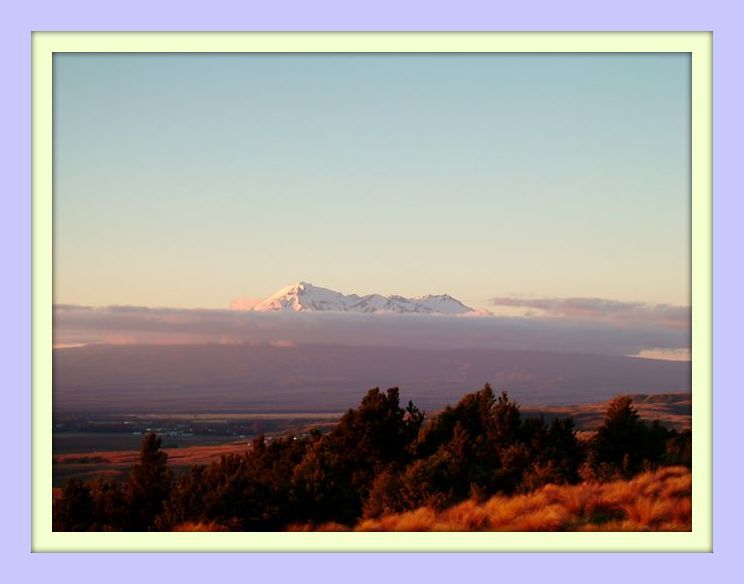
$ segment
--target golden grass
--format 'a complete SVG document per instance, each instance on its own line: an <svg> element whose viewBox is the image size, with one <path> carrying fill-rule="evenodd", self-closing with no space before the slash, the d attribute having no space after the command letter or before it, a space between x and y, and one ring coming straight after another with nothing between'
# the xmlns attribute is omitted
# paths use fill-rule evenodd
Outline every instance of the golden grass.
<svg viewBox="0 0 744 584"><path fill-rule="evenodd" d="M212 462L219 461L222 456L232 454L242 454L251 448L251 443L246 441L235 442L215 445L197 445L179 448L166 448L162 450L168 455L168 465L185 466L203 464L208 464ZM80 463L81 454L77 453L60 454L55 456L56 464L88 464L92 467L101 464L125 464L130 465L139 461L140 454L138 450L122 451L104 451L95 453L95 462L85 463Z"/></svg>
<svg viewBox="0 0 744 584"><path fill-rule="evenodd" d="M172 531L177 532L224 532L231 531L226 527L221 525L213 521L208 522L189 522L183 523L173 528Z"/></svg>
<svg viewBox="0 0 744 584"><path fill-rule="evenodd" d="M341 524L334 522L329 522L315 526L307 524L296 524L290 525L287 529L287 531L294 532L307 532L311 531L318 532L326 532L349 531L349 528Z"/></svg>
<svg viewBox="0 0 744 584"><path fill-rule="evenodd" d="M548 485L532 493L510 497L496 496L483 503L469 500L445 510L438 511L425 507L413 511L363 521L355 527L354 531L689 531L691 527L691 473L685 467L668 467L642 474L630 480L604 483L589 482L568 486Z"/></svg>

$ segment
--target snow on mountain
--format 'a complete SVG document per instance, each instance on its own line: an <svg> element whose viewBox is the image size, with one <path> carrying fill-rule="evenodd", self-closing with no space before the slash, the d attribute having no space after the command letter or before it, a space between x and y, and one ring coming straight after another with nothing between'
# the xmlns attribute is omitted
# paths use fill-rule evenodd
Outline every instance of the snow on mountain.
<svg viewBox="0 0 744 584"><path fill-rule="evenodd" d="M472 308L468 307L456 299L445 293L440 295L428 295L414 298L413 301L432 312L438 313L455 314L459 314L467 312L473 312Z"/></svg>
<svg viewBox="0 0 744 584"><path fill-rule="evenodd" d="M299 282L281 289L271 296L247 309L260 312L281 311L297 312L320 311L374 313L380 312L395 313L450 314L460 314L470 313L474 310L447 294L422 296L414 298L407 298L395 295L387 296L372 294L361 296L355 294L347 295L326 288L318 287L306 282Z"/></svg>

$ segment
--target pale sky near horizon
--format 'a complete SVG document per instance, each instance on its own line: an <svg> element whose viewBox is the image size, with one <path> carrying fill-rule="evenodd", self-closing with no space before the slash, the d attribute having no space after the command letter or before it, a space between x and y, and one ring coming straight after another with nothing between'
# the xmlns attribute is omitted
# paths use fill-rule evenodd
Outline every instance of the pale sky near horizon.
<svg viewBox="0 0 744 584"><path fill-rule="evenodd" d="M483 54L389 55L285 54L243 55L55 54L54 65L54 301L61 304L226 308L235 296L264 297L299 279L346 293L416 295L447 292L473 307L489 307L488 298L521 295L545 297L588 297L689 305L690 193L690 63L687 54Z"/></svg>

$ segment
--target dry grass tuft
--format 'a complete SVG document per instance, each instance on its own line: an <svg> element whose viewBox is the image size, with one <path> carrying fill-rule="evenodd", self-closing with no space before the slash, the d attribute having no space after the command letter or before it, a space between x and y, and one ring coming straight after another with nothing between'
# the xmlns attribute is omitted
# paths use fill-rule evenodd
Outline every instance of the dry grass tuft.
<svg viewBox="0 0 744 584"><path fill-rule="evenodd" d="M496 496L483 503L469 500L448 509L438 511L425 507L412 511L363 521L355 527L355 531L689 531L691 527L691 473L685 467L669 467L642 474L628 481L622 480L605 483L587 482L570 486L548 485L532 493L510 497Z"/></svg>
<svg viewBox="0 0 744 584"><path fill-rule="evenodd" d="M286 531L293 532L330 532L349 531L348 527L335 522L328 522L320 525L304 524L293 524L288 527Z"/></svg>
<svg viewBox="0 0 744 584"><path fill-rule="evenodd" d="M208 522L188 522L178 525L171 530L175 532L224 532L231 531L226 527L221 525L214 521Z"/></svg>

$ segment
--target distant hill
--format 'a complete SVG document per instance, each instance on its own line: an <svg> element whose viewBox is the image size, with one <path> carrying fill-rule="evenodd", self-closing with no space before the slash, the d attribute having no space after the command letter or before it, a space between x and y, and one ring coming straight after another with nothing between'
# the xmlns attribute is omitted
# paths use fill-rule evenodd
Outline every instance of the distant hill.
<svg viewBox="0 0 744 584"><path fill-rule="evenodd" d="M666 428L681 430L691 428L692 401L690 393L651 394L640 394L630 395L633 401L633 406L638 412L641 418L647 421L659 420ZM526 417L543 416L548 422L553 418L561 418L570 416L574 421L578 430L587 431L596 430L603 422L607 406L607 401L598 403L562 406L528 407L521 411Z"/></svg>
<svg viewBox="0 0 744 584"><path fill-rule="evenodd" d="M60 410L111 410L141 412L236 411L340 411L357 404L360 388L401 387L401 397L428 411L437 410L488 381L498 390L504 389L523 406L597 403L619 394L690 392L691 375L690 363L588 354L488 349L425 350L396 347L364 347L314 344L291 346L212 345L91 345L54 351L54 406Z"/></svg>

